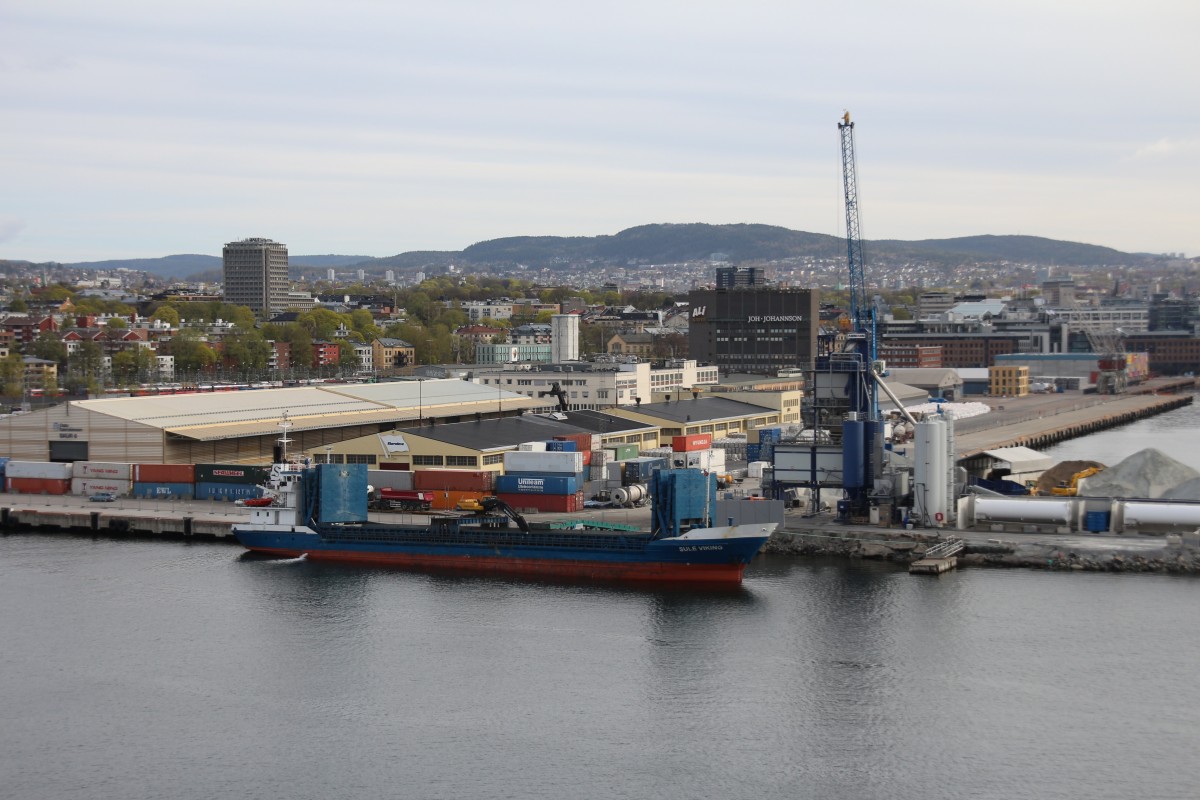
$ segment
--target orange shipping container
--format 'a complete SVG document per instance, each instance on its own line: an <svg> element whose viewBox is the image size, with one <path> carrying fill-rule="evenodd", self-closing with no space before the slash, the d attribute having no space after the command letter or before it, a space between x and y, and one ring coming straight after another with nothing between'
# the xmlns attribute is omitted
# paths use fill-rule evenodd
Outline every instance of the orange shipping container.
<svg viewBox="0 0 1200 800"><path fill-rule="evenodd" d="M413 488L419 490L475 492L490 493L493 487L495 473L490 471L482 471L443 469L430 469L426 470L415 470L413 474Z"/></svg>
<svg viewBox="0 0 1200 800"><path fill-rule="evenodd" d="M479 500L486 495L480 492L466 491L442 490L431 490L432 498L431 508L435 510L456 510L459 501L468 499Z"/></svg>
<svg viewBox="0 0 1200 800"><path fill-rule="evenodd" d="M6 478L6 491L24 494L35 494L64 495L69 493L71 488L71 481L62 479L32 478Z"/></svg>
<svg viewBox="0 0 1200 800"><path fill-rule="evenodd" d="M194 483L194 464L135 464L133 482L160 483Z"/></svg>
<svg viewBox="0 0 1200 800"><path fill-rule="evenodd" d="M672 442L672 447L675 452L689 452L710 449L712 441L712 434L692 434L690 435L673 437Z"/></svg>

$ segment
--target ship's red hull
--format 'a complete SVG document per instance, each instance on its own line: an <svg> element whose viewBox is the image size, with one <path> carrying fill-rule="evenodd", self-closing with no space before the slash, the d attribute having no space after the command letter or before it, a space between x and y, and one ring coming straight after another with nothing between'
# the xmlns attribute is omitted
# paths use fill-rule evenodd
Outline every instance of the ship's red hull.
<svg viewBox="0 0 1200 800"><path fill-rule="evenodd" d="M459 556L394 552L361 552L341 550L302 550L254 546L249 548L254 552L293 558L303 555L309 560L329 561L484 574L613 581L648 581L667 584L687 583L736 585L741 583L745 564L630 563L626 562L520 558L467 555Z"/></svg>

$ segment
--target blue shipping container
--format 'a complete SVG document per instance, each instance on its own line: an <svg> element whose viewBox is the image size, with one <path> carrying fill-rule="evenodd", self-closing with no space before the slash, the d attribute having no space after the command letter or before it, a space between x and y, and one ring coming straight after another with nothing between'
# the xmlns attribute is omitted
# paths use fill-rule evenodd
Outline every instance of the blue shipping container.
<svg viewBox="0 0 1200 800"><path fill-rule="evenodd" d="M754 462L761 461L761 445L756 443L747 443L746 447L747 461L750 462Z"/></svg>
<svg viewBox="0 0 1200 800"><path fill-rule="evenodd" d="M577 445L575 441L571 440L551 440L546 442L546 450L549 452L577 452Z"/></svg>
<svg viewBox="0 0 1200 800"><path fill-rule="evenodd" d="M170 483L136 482L133 485L133 497L159 499L192 499L194 492L193 483Z"/></svg>
<svg viewBox="0 0 1200 800"><path fill-rule="evenodd" d="M367 520L368 501L367 486L367 464L322 464L317 466L319 481L319 492L318 521L324 523L362 522Z"/></svg>
<svg viewBox="0 0 1200 800"><path fill-rule="evenodd" d="M261 496L261 488L255 485L242 483L229 483L199 482L195 485L194 497L200 500L234 500Z"/></svg>
<svg viewBox="0 0 1200 800"><path fill-rule="evenodd" d="M495 483L495 489L497 493L543 494L550 495L567 495L574 494L577 490L577 482L573 475L552 474L548 473L538 475L530 474L497 476Z"/></svg>
<svg viewBox="0 0 1200 800"><path fill-rule="evenodd" d="M1105 532L1109 529L1110 521L1110 512L1106 511L1088 511L1085 516L1085 527L1088 532L1098 533Z"/></svg>

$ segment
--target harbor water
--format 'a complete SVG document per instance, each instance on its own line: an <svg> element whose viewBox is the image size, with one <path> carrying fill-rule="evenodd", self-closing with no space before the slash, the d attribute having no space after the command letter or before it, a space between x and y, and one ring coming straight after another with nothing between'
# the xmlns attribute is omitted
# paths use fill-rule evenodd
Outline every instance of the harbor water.
<svg viewBox="0 0 1200 800"><path fill-rule="evenodd" d="M887 564L758 557L735 591L667 591L446 576L246 557L234 545L84 537L43 533L0 536L0 771L4 798L195 798L748 798L1191 798L1200 782L1196 745L1200 738L1200 641L1193 633L1200 585L1194 578L974 569L923 579Z"/></svg>
<svg viewBox="0 0 1200 800"><path fill-rule="evenodd" d="M1146 448L1155 448L1181 463L1200 471L1200 401L1156 416L1086 436L1065 441L1042 451L1059 461L1074 460L1096 460L1108 466L1113 466L1133 454Z"/></svg>

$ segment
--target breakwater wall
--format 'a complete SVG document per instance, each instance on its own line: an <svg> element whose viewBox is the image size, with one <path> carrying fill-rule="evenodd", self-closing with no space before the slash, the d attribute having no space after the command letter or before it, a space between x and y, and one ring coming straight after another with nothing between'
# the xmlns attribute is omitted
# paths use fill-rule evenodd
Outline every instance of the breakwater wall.
<svg viewBox="0 0 1200 800"><path fill-rule="evenodd" d="M959 446L957 455L960 461L980 455L986 450L1019 446L1040 449L1065 441L1123 425L1170 411L1193 403L1194 395L1189 393L1174 395L1139 395L1108 403L1068 410L1048 416L1042 415L1009 421L981 431L967 430L955 436Z"/></svg>
<svg viewBox="0 0 1200 800"><path fill-rule="evenodd" d="M1146 546L1124 548L1114 547L1112 538L1097 538L1095 544L1072 541L1070 546L1049 541L965 540L965 550L958 557L958 567L1024 568L1059 571L1145 572L1200 575L1200 537L1192 535L1188 537L1158 537ZM837 557L888 561L907 565L922 558L927 550L942 540L935 534L912 530L855 527L790 525L775 532L764 547L763 552L777 555Z"/></svg>

